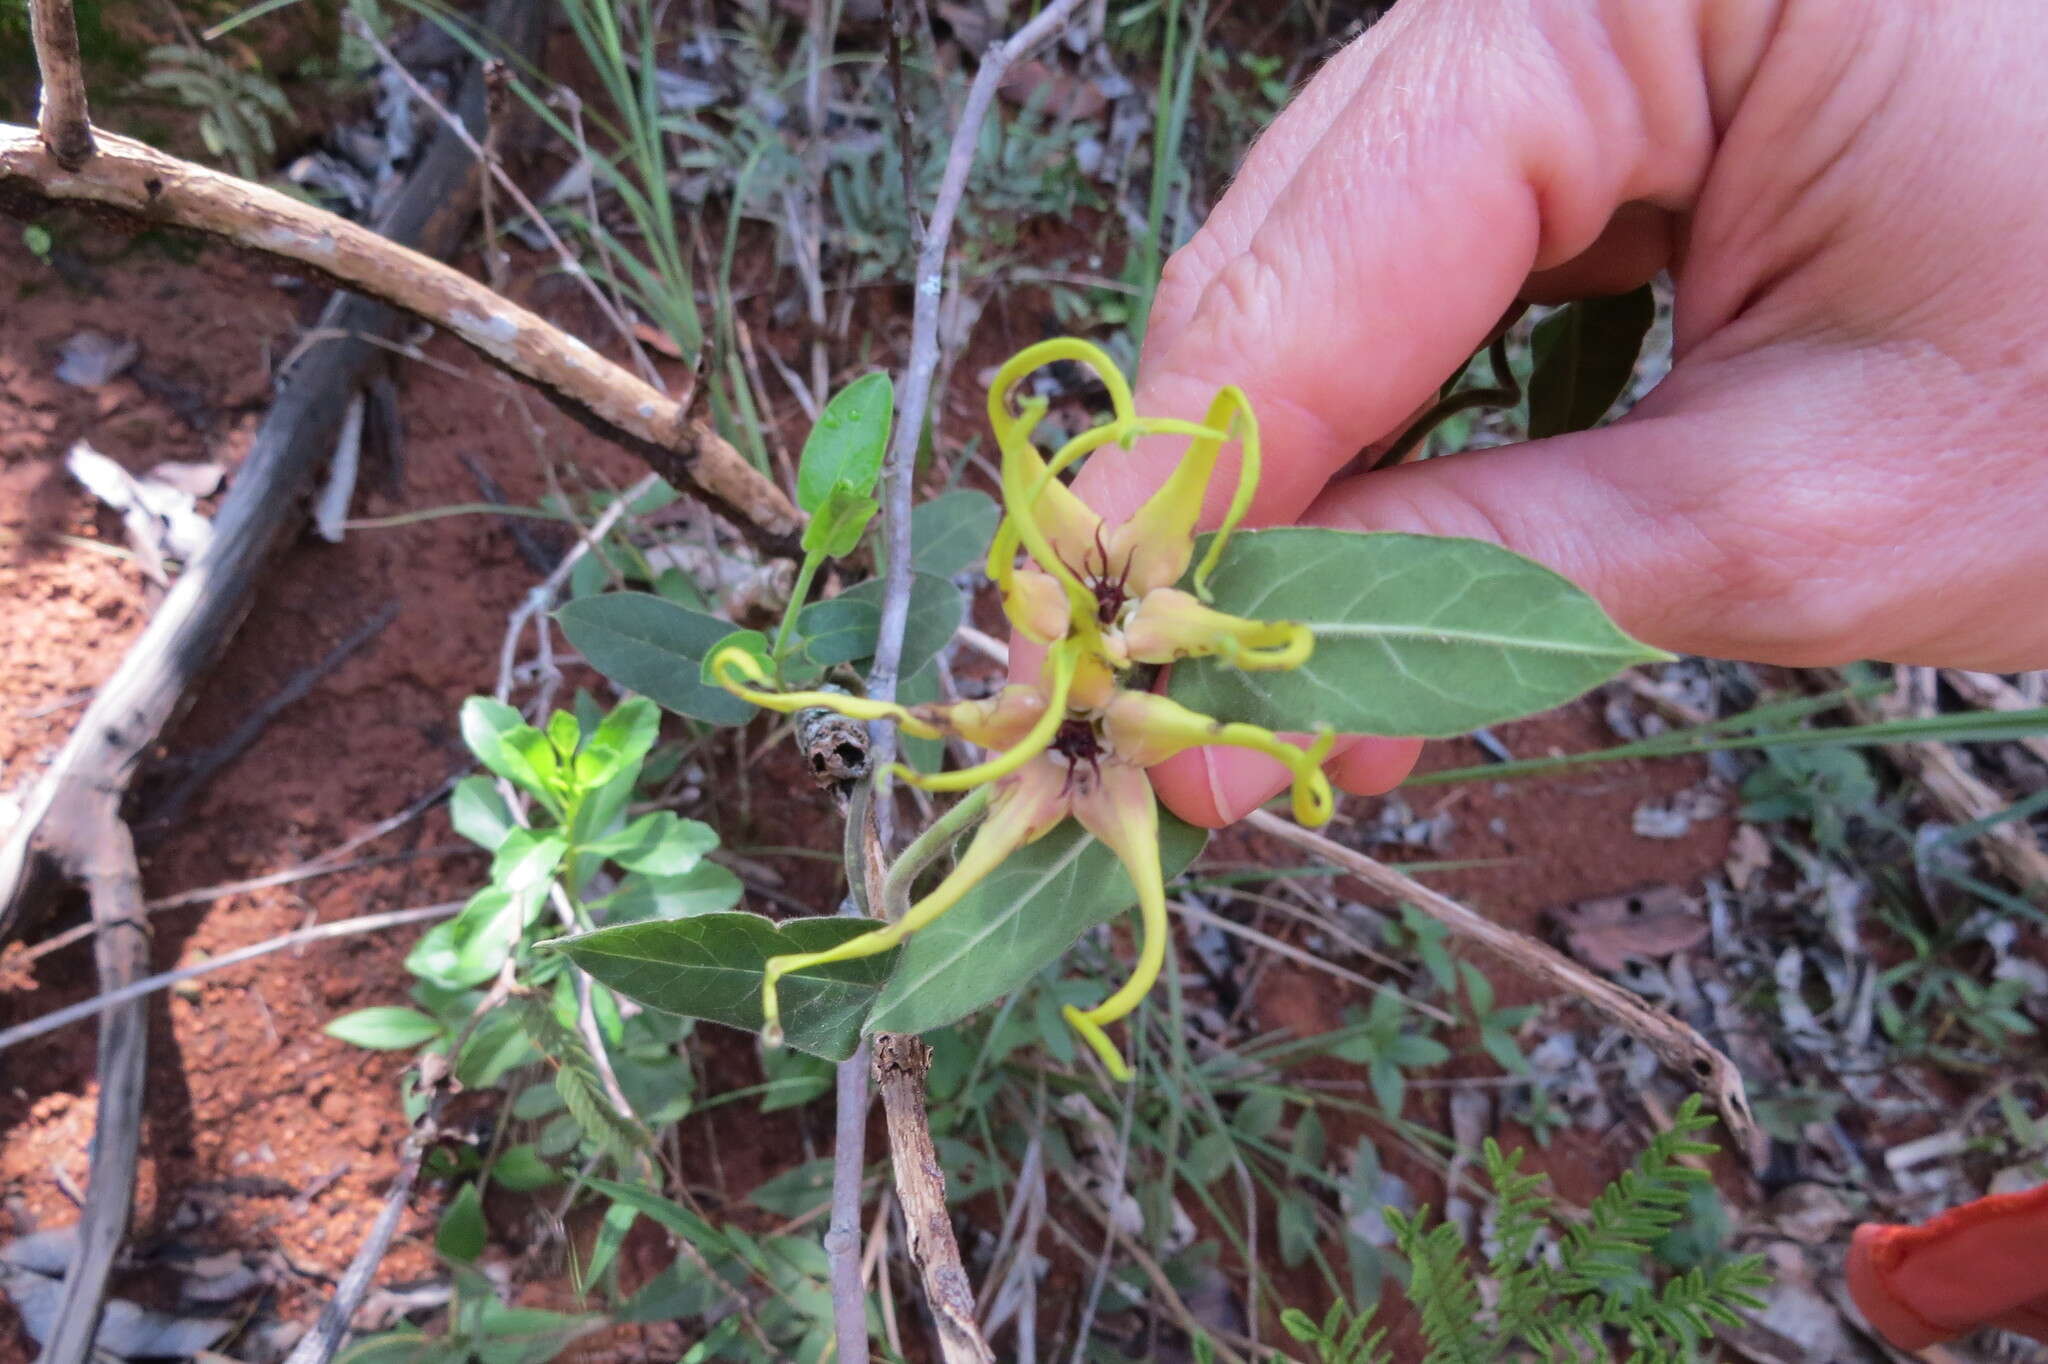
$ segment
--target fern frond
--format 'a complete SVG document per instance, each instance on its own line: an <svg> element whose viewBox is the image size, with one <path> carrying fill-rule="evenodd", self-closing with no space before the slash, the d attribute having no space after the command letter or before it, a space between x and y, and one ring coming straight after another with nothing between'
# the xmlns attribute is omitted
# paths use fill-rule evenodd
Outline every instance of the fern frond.
<svg viewBox="0 0 2048 1364"><path fill-rule="evenodd" d="M555 1069L555 1084L568 1111L585 1135L622 1165L653 1143L650 1134L635 1120L613 1110L595 1062L581 1036L562 1025L547 1002L537 997L524 997L514 1001L522 1028L534 1045Z"/></svg>

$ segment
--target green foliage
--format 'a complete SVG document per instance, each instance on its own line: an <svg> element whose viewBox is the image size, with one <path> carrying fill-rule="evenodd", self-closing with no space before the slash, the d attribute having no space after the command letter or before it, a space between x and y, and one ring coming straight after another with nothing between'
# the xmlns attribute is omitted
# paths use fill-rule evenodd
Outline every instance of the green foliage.
<svg viewBox="0 0 2048 1364"><path fill-rule="evenodd" d="M228 160L237 174L248 180L260 179L277 154L274 121L290 119L293 111L279 87L263 72L242 69L217 53L193 47L166 45L149 49L150 69L140 78L143 86L167 92L185 106L200 111L198 129L210 154Z"/></svg>
<svg viewBox="0 0 2048 1364"><path fill-rule="evenodd" d="M1385 1214L1412 1269L1407 1295L1418 1307L1431 1364L1480 1364L1524 1347L1546 1361L1609 1360L1609 1333L1622 1337L1640 1364L1687 1359L1718 1325L1739 1324L1739 1312L1763 1306L1751 1291L1768 1283L1758 1256L1710 1259L1654 1288L1645 1269L1657 1245L1686 1214L1707 1175L1681 1162L1715 1151L1691 1136L1713 1124L1693 1095L1629 1168L1598 1194L1581 1223L1559 1224L1544 1177L1521 1171L1522 1152L1505 1153L1490 1139L1483 1150L1488 1178L1496 1193L1495 1246L1482 1271L1496 1284L1493 1306L1483 1308L1475 1273L1455 1226L1427 1227L1427 1209L1409 1218L1391 1210Z"/></svg>
<svg viewBox="0 0 2048 1364"><path fill-rule="evenodd" d="M857 497L866 497L877 484L888 442L893 412L893 385L887 373L878 371L862 376L835 394L823 409L806 442L798 465L796 499L799 509L815 516L838 487Z"/></svg>
<svg viewBox="0 0 2048 1364"><path fill-rule="evenodd" d="M901 950L900 965L880 992L866 1030L921 1033L954 1021L1016 989L1065 952L1081 934L1115 916L1136 901L1136 893L1114 854L1071 822L1011 856L948 913L913 936ZM1160 830L1163 866L1169 878L1191 863L1205 842L1205 833L1162 812Z"/></svg>
<svg viewBox="0 0 2048 1364"><path fill-rule="evenodd" d="M1629 386L1644 340L1655 320L1656 307L1651 287L1647 284L1626 294L1583 300L1555 310L1535 327L1532 340L1534 367L1528 384L1528 435L1532 440L1595 427Z"/></svg>
<svg viewBox="0 0 2048 1364"><path fill-rule="evenodd" d="M1562 704L1635 663L1667 657L1623 635L1594 600L1560 575L1495 545L1456 538L1289 528L1237 533L1230 539L1214 577L1214 606L1237 616L1306 622L1316 637L1309 662L1289 671L1245 672L1213 658L1176 666L1167 693L1195 710L1288 731L1328 725L1342 731L1425 737L1449 736Z"/></svg>
<svg viewBox="0 0 2048 1364"><path fill-rule="evenodd" d="M873 927L859 919L835 917L775 921L745 913L715 913L679 920L618 926L549 943L601 982L640 1002L672 1013L758 1032L762 1022L762 986L766 960L771 956L827 950ZM781 1005L786 1042L797 1049L838 1061L853 1055L863 1021L896 958L894 952L795 971L782 978Z"/></svg>

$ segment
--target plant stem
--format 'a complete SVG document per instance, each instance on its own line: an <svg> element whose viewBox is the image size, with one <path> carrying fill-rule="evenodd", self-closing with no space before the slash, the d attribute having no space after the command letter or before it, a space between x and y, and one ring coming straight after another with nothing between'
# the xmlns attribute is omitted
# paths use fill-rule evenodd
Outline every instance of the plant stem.
<svg viewBox="0 0 2048 1364"><path fill-rule="evenodd" d="M950 846L968 826L982 816L991 798L992 787L985 786L977 788L955 803L914 839L889 869L882 886L879 915L890 922L900 918L908 908L909 894L917 876Z"/></svg>
<svg viewBox="0 0 2048 1364"><path fill-rule="evenodd" d="M824 561L825 555L808 551L801 561L792 591L774 641L771 658L774 674L780 679L782 665L786 658L791 644L796 619L807 599L815 576Z"/></svg>

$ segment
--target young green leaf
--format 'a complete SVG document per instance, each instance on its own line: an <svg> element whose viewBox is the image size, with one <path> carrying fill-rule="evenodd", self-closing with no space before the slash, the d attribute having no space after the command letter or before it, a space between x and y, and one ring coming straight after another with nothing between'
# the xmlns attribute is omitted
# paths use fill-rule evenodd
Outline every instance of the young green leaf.
<svg viewBox="0 0 2048 1364"><path fill-rule="evenodd" d="M630 869L658 877L679 877L695 868L705 853L717 846L717 833L701 821L681 819L671 811L656 811L641 817L619 831L586 845L581 851L597 854Z"/></svg>
<svg viewBox="0 0 2048 1364"><path fill-rule="evenodd" d="M539 799L551 810L558 809L558 800L551 781L558 767L552 747L540 731L527 724L517 710L492 698L477 696L465 699L459 714L460 730L466 745L485 767Z"/></svg>
<svg viewBox="0 0 2048 1364"><path fill-rule="evenodd" d="M493 1181L514 1192L528 1192L560 1183L562 1175L540 1158L533 1144L521 1144L506 1148L490 1166Z"/></svg>
<svg viewBox="0 0 2048 1364"><path fill-rule="evenodd" d="M924 1033L952 1022L1013 991L1066 951L1081 934L1137 903L1135 890L1114 854L1070 820L1045 837L1011 855L946 914L910 938L901 951L902 962L883 989L866 1030ZM1163 812L1160 817L1161 858L1169 879L1191 863L1205 842L1206 833Z"/></svg>
<svg viewBox="0 0 2048 1364"><path fill-rule="evenodd" d="M729 909L739 901L743 888L734 873L711 862L701 862L685 874L673 876L629 876L603 902L605 922L615 925L653 919L673 919L691 917Z"/></svg>
<svg viewBox="0 0 2048 1364"><path fill-rule="evenodd" d="M644 760L658 738L660 718L658 705L644 696L633 696L624 701L592 729L575 766L578 784L586 790L604 784L626 768L637 768Z"/></svg>
<svg viewBox="0 0 2048 1364"><path fill-rule="evenodd" d="M1497 546L1467 539L1285 527L1233 535L1212 581L1215 608L1247 618L1302 621L1315 633L1314 652L1303 666L1287 671L1241 671L1216 658L1176 664L1168 688L1169 696L1201 712L1287 731L1307 731L1323 724L1341 731L1445 738L1563 704L1633 664L1670 657L1625 636L1592 598L1554 572Z"/></svg>
<svg viewBox="0 0 2048 1364"><path fill-rule="evenodd" d="M505 838L494 856L491 873L493 883L510 892L520 892L543 886L552 877L567 851L567 840L558 833L537 833L526 829L515 829Z"/></svg>
<svg viewBox="0 0 2048 1364"><path fill-rule="evenodd" d="M375 1050L405 1050L415 1048L443 1035L441 1025L435 1020L415 1010L399 1006L372 1006L335 1018L323 1030L329 1035L358 1046Z"/></svg>
<svg viewBox="0 0 2048 1364"><path fill-rule="evenodd" d="M593 667L616 683L682 715L716 725L744 724L756 708L719 688L704 685L699 673L711 649L732 633L731 623L681 607L652 594L617 592L568 603L554 614L565 635Z"/></svg>
<svg viewBox="0 0 2048 1364"><path fill-rule="evenodd" d="M975 489L959 489L918 504L912 511L913 570L948 579L980 562L988 552L1001 512L995 500Z"/></svg>
<svg viewBox="0 0 2048 1364"><path fill-rule="evenodd" d="M647 1006L758 1033L762 1024L761 988L766 961L770 956L826 950L873 928L859 919L819 918L775 922L750 913L722 912L681 919L623 925L548 943L604 984ZM782 1020L788 1045L833 1061L844 1061L857 1047L861 1024L898 953L889 953L816 967L783 977L779 987Z"/></svg>
<svg viewBox="0 0 2048 1364"><path fill-rule="evenodd" d="M1533 440L1596 426L1629 384L1643 341L1655 319L1655 303L1650 285L1645 285L1626 294L1581 300L1555 311L1538 324L1531 339L1535 363L1529 383L1528 435Z"/></svg>
<svg viewBox="0 0 2048 1364"><path fill-rule="evenodd" d="M458 782L450 798L450 819L455 832L493 853L517 825L496 786L490 779L480 776L470 776Z"/></svg>
<svg viewBox="0 0 2048 1364"><path fill-rule="evenodd" d="M486 1247L487 1233L478 1187L472 1183L466 1183L459 1190L443 1214L436 1233L435 1246L438 1253L447 1259L465 1263L475 1261Z"/></svg>
<svg viewBox="0 0 2048 1364"><path fill-rule="evenodd" d="M876 485L886 448L893 416L893 384L886 372L877 371L861 377L832 396L806 441L798 466L796 500L803 512L814 514L825 504L835 486L844 485L855 494L865 496Z"/></svg>
<svg viewBox="0 0 2048 1364"><path fill-rule="evenodd" d="M844 482L831 487L820 507L813 512L802 533L801 546L807 556L838 558L851 554L857 546L866 527L879 509L879 504L872 498L854 491Z"/></svg>

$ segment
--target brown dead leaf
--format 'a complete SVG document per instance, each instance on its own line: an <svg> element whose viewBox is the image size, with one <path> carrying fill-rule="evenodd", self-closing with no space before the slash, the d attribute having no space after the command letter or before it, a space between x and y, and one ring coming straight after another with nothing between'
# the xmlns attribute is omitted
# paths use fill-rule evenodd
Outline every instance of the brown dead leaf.
<svg viewBox="0 0 2048 1364"><path fill-rule="evenodd" d="M1661 886L1629 894L1589 900L1554 912L1571 953L1589 966L1606 971L1620 971L1631 958L1660 959L1695 946L1704 940L1710 928L1697 902L1672 886Z"/></svg>
<svg viewBox="0 0 2048 1364"><path fill-rule="evenodd" d="M639 341L669 358L679 360L685 358L679 344L663 330L642 322L635 321L632 327L633 334Z"/></svg>
<svg viewBox="0 0 2048 1364"><path fill-rule="evenodd" d="M1755 825L1741 824L1736 828L1724 866L1731 887L1738 893L1746 892L1757 874L1769 866L1774 852L1766 836Z"/></svg>
<svg viewBox="0 0 2048 1364"><path fill-rule="evenodd" d="M1055 69L1041 60L1029 60L1017 64L1005 75L999 88L1001 95L1013 105L1034 107L1046 115L1063 121L1089 119L1101 114L1107 106L1108 100L1094 81Z"/></svg>

